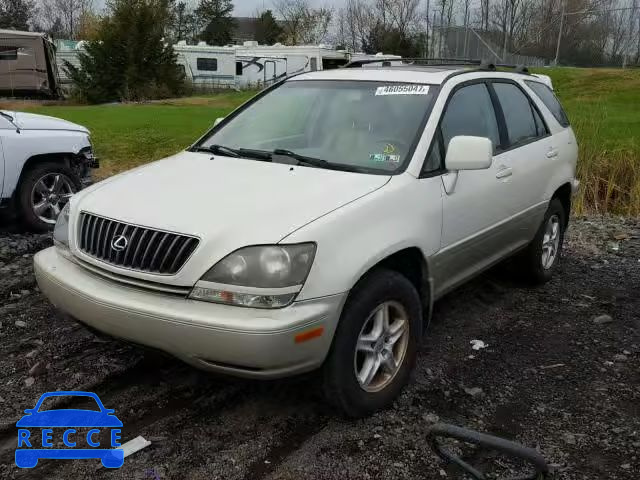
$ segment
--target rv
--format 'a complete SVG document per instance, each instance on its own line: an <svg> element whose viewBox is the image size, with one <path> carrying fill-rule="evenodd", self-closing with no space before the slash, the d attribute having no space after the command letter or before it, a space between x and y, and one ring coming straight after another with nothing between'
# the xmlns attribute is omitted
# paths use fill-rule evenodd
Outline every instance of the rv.
<svg viewBox="0 0 640 480"><path fill-rule="evenodd" d="M63 91L68 91L72 85L72 80L68 75L65 67L67 62L77 68L81 67L79 57L79 53L84 52L85 41L61 40L56 40L55 44L56 48L56 61L58 66L58 70L60 86Z"/></svg>
<svg viewBox="0 0 640 480"><path fill-rule="evenodd" d="M288 73L288 58L281 56L263 56L243 55L236 53L236 87L240 89L259 88L268 86L287 77Z"/></svg>
<svg viewBox="0 0 640 480"><path fill-rule="evenodd" d="M216 89L221 88L236 88L236 47L218 47L208 46L205 42L201 42L196 45L188 45L184 40L173 46L177 58L177 62L184 70L185 78L193 83L195 87Z"/></svg>
<svg viewBox="0 0 640 480"><path fill-rule="evenodd" d="M0 94L11 96L34 96L59 97L58 76L55 53L55 47L46 34L31 32L25 32L9 30L0 30Z"/></svg>

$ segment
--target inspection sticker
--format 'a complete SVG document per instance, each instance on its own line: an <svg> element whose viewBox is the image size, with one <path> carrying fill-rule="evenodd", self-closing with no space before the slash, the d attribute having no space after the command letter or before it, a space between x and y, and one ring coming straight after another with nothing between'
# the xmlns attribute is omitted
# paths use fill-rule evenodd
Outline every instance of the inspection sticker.
<svg viewBox="0 0 640 480"><path fill-rule="evenodd" d="M378 87L375 96L394 95L427 95L429 91L429 87L425 85L390 85L386 86Z"/></svg>

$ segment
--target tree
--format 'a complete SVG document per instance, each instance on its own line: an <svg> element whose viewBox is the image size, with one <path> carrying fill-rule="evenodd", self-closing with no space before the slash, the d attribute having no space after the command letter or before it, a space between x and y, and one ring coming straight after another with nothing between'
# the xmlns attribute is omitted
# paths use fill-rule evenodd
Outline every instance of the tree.
<svg viewBox="0 0 640 480"><path fill-rule="evenodd" d="M420 35L408 35L400 31L397 27L385 26L379 22L371 31L363 46L364 53L373 54L383 52L387 54L392 54L399 55L410 58L420 57L422 54L421 47L423 40Z"/></svg>
<svg viewBox="0 0 640 480"><path fill-rule="evenodd" d="M78 34L83 28L83 24L93 11L93 0L41 0L42 5L43 19L51 25L48 29L51 29L56 20L60 20L62 24L64 36L71 39L82 39Z"/></svg>
<svg viewBox="0 0 640 480"><path fill-rule="evenodd" d="M302 44L317 44L323 42L327 36L329 31L333 17L333 9L327 7L313 8L310 5L309 0L274 0L274 6L276 10L284 20L284 34L286 42L293 45Z"/></svg>
<svg viewBox="0 0 640 480"><path fill-rule="evenodd" d="M174 37L176 42L178 41L185 40L187 36L187 6L185 2L181 1L176 4L174 8L173 17L173 23Z"/></svg>
<svg viewBox="0 0 640 480"><path fill-rule="evenodd" d="M107 5L108 15L102 19L98 31L98 40L90 41L86 44L85 53L79 53L80 69L66 62L64 67L76 86L80 97L92 103L125 100L141 100L179 95L184 83L183 75L176 63L176 55L171 46L164 43L164 36L170 25L171 15L170 8L170 0L110 0Z"/></svg>
<svg viewBox="0 0 640 480"><path fill-rule="evenodd" d="M256 22L255 38L260 44L271 45L279 42L283 34L283 29L277 22L271 10L266 10L259 15Z"/></svg>
<svg viewBox="0 0 640 480"><path fill-rule="evenodd" d="M0 0L0 28L20 30L29 30L29 24L35 12L35 6L33 2L29 0Z"/></svg>
<svg viewBox="0 0 640 480"><path fill-rule="evenodd" d="M200 34L200 39L211 45L226 45L231 43L233 34L235 27L235 22L232 16L234 7L231 0L201 0L195 13L205 27Z"/></svg>

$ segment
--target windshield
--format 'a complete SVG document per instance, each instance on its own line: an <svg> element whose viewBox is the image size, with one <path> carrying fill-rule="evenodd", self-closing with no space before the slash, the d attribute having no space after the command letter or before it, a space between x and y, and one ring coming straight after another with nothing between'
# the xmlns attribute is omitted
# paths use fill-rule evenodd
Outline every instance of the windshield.
<svg viewBox="0 0 640 480"><path fill-rule="evenodd" d="M413 151L418 134L427 116L434 88L426 85L371 82L367 81L289 81L265 95L231 118L198 144L199 149L221 146L237 150L246 149L271 152L284 151L344 166L357 167L359 171L370 173L392 173L403 168ZM275 154L271 161L279 161ZM225 153L219 148L218 153Z"/></svg>

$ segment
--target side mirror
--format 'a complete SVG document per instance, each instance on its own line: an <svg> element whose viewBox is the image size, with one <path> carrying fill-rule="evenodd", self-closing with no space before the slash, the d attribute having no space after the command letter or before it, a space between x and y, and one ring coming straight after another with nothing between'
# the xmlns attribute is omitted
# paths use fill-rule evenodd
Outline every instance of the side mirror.
<svg viewBox="0 0 640 480"><path fill-rule="evenodd" d="M492 165L493 149L493 144L488 138L471 136L456 136L450 140L445 161L446 168L451 171L466 170L478 170L487 169Z"/></svg>
<svg viewBox="0 0 640 480"><path fill-rule="evenodd" d="M220 117L216 119L214 123L214 127L220 124L224 119L224 117Z"/></svg>

